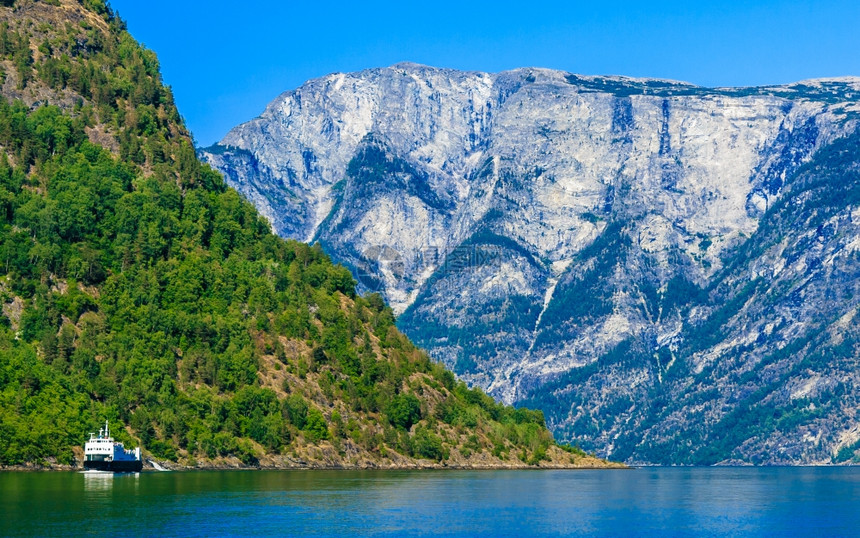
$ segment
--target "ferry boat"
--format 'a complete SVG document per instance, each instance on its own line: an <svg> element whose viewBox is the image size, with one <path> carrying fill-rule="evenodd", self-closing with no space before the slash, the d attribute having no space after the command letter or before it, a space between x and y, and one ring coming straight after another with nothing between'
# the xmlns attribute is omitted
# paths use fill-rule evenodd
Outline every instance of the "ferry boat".
<svg viewBox="0 0 860 538"><path fill-rule="evenodd" d="M89 441L85 442L84 455L84 470L122 472L139 472L142 468L142 461L139 446L133 450L126 450L122 442L116 442L110 436L108 421L106 421L104 428L99 430L98 437L91 432Z"/></svg>

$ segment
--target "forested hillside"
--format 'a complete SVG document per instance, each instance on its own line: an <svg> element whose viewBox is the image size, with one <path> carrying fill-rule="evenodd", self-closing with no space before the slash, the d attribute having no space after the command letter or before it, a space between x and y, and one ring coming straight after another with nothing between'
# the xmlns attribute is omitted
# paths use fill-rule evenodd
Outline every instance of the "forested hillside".
<svg viewBox="0 0 860 538"><path fill-rule="evenodd" d="M363 466L456 465L603 465L577 449L555 445L540 412L502 406L479 390L471 390L401 335L380 295L357 296L350 271L331 263L320 249L276 237L256 210L197 158L168 88L162 84L156 55L137 44L113 11L99 0L21 0L0 6L0 279L0 465L75 464L87 434L108 418L116 437L157 459L185 465Z"/></svg>

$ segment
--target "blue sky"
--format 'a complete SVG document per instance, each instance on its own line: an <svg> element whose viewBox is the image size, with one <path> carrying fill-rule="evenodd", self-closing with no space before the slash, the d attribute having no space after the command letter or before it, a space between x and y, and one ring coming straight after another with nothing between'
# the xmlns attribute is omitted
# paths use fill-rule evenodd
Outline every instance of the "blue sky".
<svg viewBox="0 0 860 538"><path fill-rule="evenodd" d="M126 21L132 34L159 55L165 82L172 86L179 107L200 146L218 141L232 126L255 117L281 92L297 87L310 78L409 61L438 66L491 72L526 66L548 67L583 74L610 74L677 79L707 86L735 86L785 83L808 78L860 74L860 1L732 1L714 2L642 1L498 2L437 0L432 2L244 1L183 2L178 0L111 0L111 4Z"/></svg>

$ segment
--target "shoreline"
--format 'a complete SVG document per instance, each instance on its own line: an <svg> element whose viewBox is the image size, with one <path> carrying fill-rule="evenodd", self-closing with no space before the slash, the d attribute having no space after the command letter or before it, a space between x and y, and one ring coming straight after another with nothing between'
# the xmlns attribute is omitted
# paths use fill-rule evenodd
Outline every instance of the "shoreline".
<svg viewBox="0 0 860 538"><path fill-rule="evenodd" d="M311 471L432 471L455 470L486 471L511 470L535 471L542 470L631 470L635 468L624 464L611 462L603 465L560 465L556 464L538 465L454 465L428 464L377 466L312 465L275 466L231 465L209 465L187 466L158 462L165 470L160 470L151 465L145 465L140 473L179 472L210 471L294 471L298 470ZM62 465L24 465L16 465L0 466L0 473L7 472L85 472L82 466Z"/></svg>
<svg viewBox="0 0 860 538"><path fill-rule="evenodd" d="M180 457L175 461L163 460L151 454L141 454L144 472L212 470L447 470L467 470L600 469L629 469L626 464L610 461L588 454L577 454L566 451L557 446L551 446L543 459L536 462L532 460L527 461L512 455L501 460L484 450L466 457L454 450L450 457L440 460L409 457L395 452L389 452L383 456L368 452L338 453L327 442L319 446L301 446L295 452L278 454L264 453L254 458L243 460L234 455L206 458ZM29 472L34 471L55 471L80 472L84 471L83 450L75 449L75 456L69 464L61 463L50 457L37 462L33 461L10 465L0 464L0 472L7 471Z"/></svg>

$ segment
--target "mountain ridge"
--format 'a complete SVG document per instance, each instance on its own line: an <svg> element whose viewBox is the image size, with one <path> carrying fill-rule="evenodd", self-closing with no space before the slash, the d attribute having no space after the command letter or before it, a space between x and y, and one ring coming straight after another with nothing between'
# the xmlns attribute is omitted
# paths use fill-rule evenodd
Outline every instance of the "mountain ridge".
<svg viewBox="0 0 860 538"><path fill-rule="evenodd" d="M699 326L709 321L728 339L712 343L711 355L734 361L740 347L727 335L740 312L724 306L743 310L742 297L760 299L771 281L741 293L733 285L717 286L727 266L738 254L818 152L857 131L860 78L843 77L751 88L706 88L670 81L580 76L558 71L528 68L492 74L397 64L391 67L321 77L275 99L260 117L233 129L220 143L199 153L269 217L279 235L317 240L330 255L353 270L362 289L381 290L399 315L398 326L465 379L508 402L539 402L558 436L613 455L612 436L626 435L624 419L630 421L644 454L652 428L638 403L654 402L665 377L705 352L685 342L701 337ZM773 462L820 462L843 449L837 444L787 456L773 455ZM774 351L795 341L798 335L772 332L782 322L774 320L760 347ZM570 384L555 389L568 395L552 401L541 400L541 387L569 374ZM637 459L637 452L624 449L627 462L675 463L675 459ZM829 308L850 310L852 303L823 298ZM751 462L752 454L733 454L727 447L723 458ZM731 402L708 419L717 421L737 406ZM618 396L606 396L600 387L620 387ZM602 372L615 361L631 365ZM593 389L576 385L591 380Z"/></svg>

